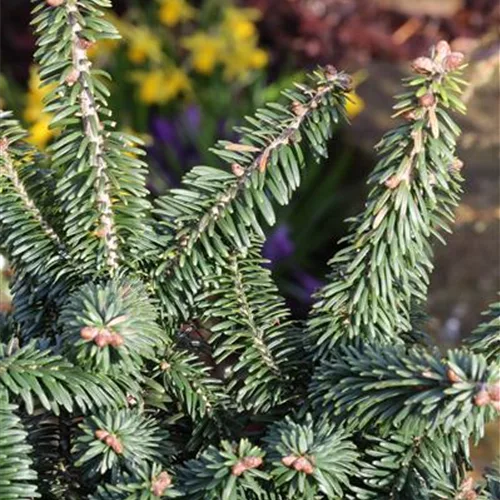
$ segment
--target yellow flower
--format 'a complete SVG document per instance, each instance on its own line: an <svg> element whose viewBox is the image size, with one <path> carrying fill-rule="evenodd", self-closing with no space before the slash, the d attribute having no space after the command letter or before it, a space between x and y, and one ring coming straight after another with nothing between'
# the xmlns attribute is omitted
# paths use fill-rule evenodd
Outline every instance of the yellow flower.
<svg viewBox="0 0 500 500"><path fill-rule="evenodd" d="M219 59L220 54L223 49L223 41L218 37L199 32L183 39L183 46L191 52L192 65L197 72L204 74L208 74L212 73Z"/></svg>
<svg viewBox="0 0 500 500"><path fill-rule="evenodd" d="M131 61L136 64L140 64L145 62L148 59L155 62L160 60L162 55L162 49L160 39L146 27L130 26L127 34L126 35L129 43L128 56Z"/></svg>
<svg viewBox="0 0 500 500"><path fill-rule="evenodd" d="M249 8L242 8L228 7L224 13L224 18L222 26L224 31L236 41L244 41L253 38L256 34L256 28L254 22L260 18L260 10Z"/></svg>
<svg viewBox="0 0 500 500"><path fill-rule="evenodd" d="M44 148L54 135L54 130L48 128L51 120L51 117L46 114L44 114L28 128L29 135L27 139L30 143L42 149Z"/></svg>
<svg viewBox="0 0 500 500"><path fill-rule="evenodd" d="M172 68L170 69L157 69L147 72L137 72L133 78L139 83L139 97L142 102L148 105L165 103L175 98L182 93L187 93L191 91L191 86L187 75L179 68Z"/></svg>
<svg viewBox="0 0 500 500"><path fill-rule="evenodd" d="M28 91L26 105L23 114L24 118L29 125L29 130L30 134L28 138L29 142L43 148L54 135L54 130L49 130L48 127L52 116L43 112L44 107L43 100L46 95L53 90L55 84L40 87L41 82L36 67L32 66L30 69L30 75L28 85Z"/></svg>
<svg viewBox="0 0 500 500"><path fill-rule="evenodd" d="M159 18L162 23L169 27L175 26L181 22L187 21L191 19L195 16L195 9L185 0L160 0Z"/></svg>
<svg viewBox="0 0 500 500"><path fill-rule="evenodd" d="M223 21L221 25L221 33L225 42L225 48L221 53L220 58L224 64L225 68L224 74L227 80L238 79L243 80L247 78L252 70L260 69L268 64L268 55L266 51L258 47L258 37L256 27L254 23L260 16L258 9L229 7L225 12Z"/></svg>
<svg viewBox="0 0 500 500"><path fill-rule="evenodd" d="M250 57L250 66L254 69L260 69L264 67L268 64L269 60L269 55L264 49L256 48L251 52Z"/></svg>
<svg viewBox="0 0 500 500"><path fill-rule="evenodd" d="M221 57L225 66L224 77L229 80L238 79L243 80L247 78L252 70L260 69L266 65L268 61L268 55L266 51L257 47L254 41L242 42L226 50Z"/></svg>
<svg viewBox="0 0 500 500"><path fill-rule="evenodd" d="M365 106L364 100L354 91L347 94L346 107L346 111L348 116L352 119L362 112Z"/></svg>

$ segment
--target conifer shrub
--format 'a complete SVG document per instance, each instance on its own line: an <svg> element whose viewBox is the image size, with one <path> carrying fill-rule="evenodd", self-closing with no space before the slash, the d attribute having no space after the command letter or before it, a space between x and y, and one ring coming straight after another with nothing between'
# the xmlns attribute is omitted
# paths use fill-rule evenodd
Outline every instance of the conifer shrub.
<svg viewBox="0 0 500 500"><path fill-rule="evenodd" d="M117 130L107 107L107 74L93 69L85 52L97 41L119 35L102 15L110 0L34 0L33 21L38 47L35 55L43 85L54 85L45 103L58 137L43 155L24 141L26 133L7 110L0 113L0 246L13 266L13 313L2 318L0 353L0 499L17 499L267 499L499 499L500 482L494 468L478 483L470 477L469 441L476 442L500 409L499 338L499 305L492 305L487 318L460 348L441 353L424 332L423 314L432 265L433 246L450 227L461 190L461 161L455 156L459 129L451 116L466 109L461 102L463 57L442 41L412 64L414 75L404 80L404 92L396 98L396 124L377 145L379 160L369 179L370 189L363 213L349 220L349 231L330 263L328 282L316 295L314 306L306 323L295 323L262 260L263 224L275 224L274 206L286 204L300 183L307 157L324 157L333 124L345 120L346 93L351 89L350 76L330 66L313 71L308 82L285 92L283 102L260 109L238 129L239 143L220 141L212 151L221 159L218 167L198 166L185 176L182 186L151 202L145 183L147 169L139 140Z"/></svg>

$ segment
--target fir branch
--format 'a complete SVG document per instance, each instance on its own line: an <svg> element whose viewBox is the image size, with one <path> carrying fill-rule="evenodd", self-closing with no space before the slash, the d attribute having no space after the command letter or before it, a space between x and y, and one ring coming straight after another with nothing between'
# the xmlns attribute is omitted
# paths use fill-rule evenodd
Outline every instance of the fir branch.
<svg viewBox="0 0 500 500"><path fill-rule="evenodd" d="M454 433L446 434L438 433L431 438L427 436L402 433L396 433L385 438L367 437L369 445L363 456L365 464L359 473L366 484L365 488L353 487L357 500L389 500L393 499L424 500L428 499L430 490L435 494L432 498L455 498L453 495L442 497L434 489L451 491L458 492L466 477L466 471L464 466L458 467L453 461L461 462L459 455L461 450L459 441Z"/></svg>
<svg viewBox="0 0 500 500"><path fill-rule="evenodd" d="M168 441L168 432L162 430L154 418L147 416L136 410L120 409L122 410L103 412L89 417L79 426L81 432L76 441L72 452L77 458L75 465L82 467L84 476L93 481L98 480L98 476L110 471L114 481L122 471L134 472L138 468L157 462L168 463L172 457L174 451Z"/></svg>
<svg viewBox="0 0 500 500"><path fill-rule="evenodd" d="M20 418L15 413L18 407L9 403L4 391L0 386L0 497L4 500L23 500L40 498L37 487L34 483L37 479L37 475L32 466L31 454L32 448L27 442L27 433L22 425Z"/></svg>
<svg viewBox="0 0 500 500"><path fill-rule="evenodd" d="M41 181L42 174L37 164L41 160L35 149L23 141L28 134L21 127L18 121L11 118L11 112L0 112L0 235L5 253L13 266L14 272L10 286L13 297L14 315L16 320L21 326L21 334L25 340L36 334L54 332L54 309L63 302L69 289L83 273L79 272L65 245L47 217L47 206L46 183Z"/></svg>
<svg viewBox="0 0 500 500"><path fill-rule="evenodd" d="M75 500L79 498L83 488L79 471L74 466L70 451L70 437L74 429L74 422L79 420L79 417L72 417L67 414L56 416L50 413L42 412L32 415L23 415L23 422L28 433L27 440L34 450L32 455L34 463L33 467L38 475L38 485L42 498L50 500Z"/></svg>
<svg viewBox="0 0 500 500"><path fill-rule="evenodd" d="M197 460L189 460L178 470L178 484L183 490L184 498L194 500L263 500L267 498L263 487L269 476L259 469L263 462L264 452L258 447L252 445L247 439L243 439L238 443L231 443L227 441L222 441L220 450L212 446L208 447Z"/></svg>
<svg viewBox="0 0 500 500"><path fill-rule="evenodd" d="M166 391L174 397L182 406L186 414L190 416L194 422L205 416L211 416L217 406L224 403L227 398L220 380L211 376L209 368L193 354L178 346L171 345L167 347L161 357L157 369L153 371L152 379L159 379Z"/></svg>
<svg viewBox="0 0 500 500"><path fill-rule="evenodd" d="M210 336L209 341L216 366L227 385L229 393L235 396L237 404L243 408L258 411L266 411L286 399L291 380L290 375L293 371L294 359L298 358L298 342L289 319L290 315L271 278L270 272L263 267L265 262L260 255L261 243L256 240L247 255L235 251L230 254L227 264L221 267L219 273L206 279L207 286L196 305L201 314L201 322L210 326ZM259 370L254 370L255 365L259 365Z"/></svg>
<svg viewBox="0 0 500 500"><path fill-rule="evenodd" d="M489 305L488 310L482 314L487 317L487 321L480 324L464 342L473 352L484 355L488 362L493 362L500 363L500 302Z"/></svg>
<svg viewBox="0 0 500 500"><path fill-rule="evenodd" d="M345 347L333 356L331 361L325 360L320 364L313 377L310 388L311 401L318 412L327 411L347 420L358 430L364 429L369 425L388 431L393 427L409 430L421 429L429 434L439 429L446 433L458 429L466 436L473 434L476 438L482 435L485 423L495 418L499 405L500 374L497 366L488 365L484 357L459 350L449 352L444 360L437 352L432 353L420 347L407 350L402 346L387 346L375 344L361 347Z"/></svg>
<svg viewBox="0 0 500 500"><path fill-rule="evenodd" d="M432 249L430 244L434 236L440 239L439 230L448 230L448 222L453 219L453 208L457 205L461 179L459 173L462 164L455 157L456 140L459 130L445 110L463 111L464 107L459 100L461 81L458 76L462 55L451 64L449 60L452 54L446 42L441 42L432 52L432 59L424 58L427 64L424 70L414 62L414 67L421 76L412 77L406 82L407 92L398 97L395 116L404 115L408 121L386 134L377 147L381 158L369 180L372 186L364 212L352 220L349 235L343 240L346 245L330 261L332 272L329 283L318 294L308 325L311 350L317 358L327 353L339 343L350 343L356 338L392 342L401 340L400 333L411 331L411 305L425 300L431 265Z"/></svg>
<svg viewBox="0 0 500 500"><path fill-rule="evenodd" d="M145 152L135 146L141 142L130 135L113 131L115 123L106 118L112 114L107 108L108 91L101 78L109 76L104 72L93 69L87 55L87 49L98 40L119 37L114 27L102 18L101 7L111 7L110 2L93 0L66 0L52 4L44 1L35 0L34 21L38 47L34 57L39 61L42 84L56 83L55 89L48 94L45 110L54 115L51 126L61 131L50 149L53 169L60 171L56 192L63 214L64 238L74 259L79 261L85 269L103 271L113 275L120 264L127 262L127 257L149 247L152 238L147 219L150 207L145 186L145 163L138 159Z"/></svg>
<svg viewBox="0 0 500 500"><path fill-rule="evenodd" d="M315 421L311 415L307 414L301 421L295 421L288 416L273 425L264 439L267 445L268 460L272 462L272 470L271 474L277 491L284 498L300 498L306 500L313 500L317 498L342 499L349 488L349 478L354 472L357 465L358 454L355 446L349 439L350 435L341 428L338 428L325 417L319 418Z"/></svg>
<svg viewBox="0 0 500 500"><path fill-rule="evenodd" d="M170 314L186 316L186 306L179 307L179 290L183 289L191 303L198 290L196 275L210 273L211 261L222 265L233 247L242 250L250 247L252 235L264 235L254 211L258 210L269 224L274 224L275 218L270 195L281 205L288 203L291 194L300 184L300 170L304 165L304 155L300 141L304 138L316 155L326 155L326 142L331 133L330 124L344 116L344 96L351 84L348 76L330 67L314 74L311 86L302 85L286 94L291 104L287 107L276 104L258 111L254 118L247 118L251 127L240 128L244 138L237 144L221 141L213 151L231 165L231 173L222 168L196 167L184 177L182 189L174 189L158 200L156 214L159 218L158 231L164 235L162 245L164 249L160 257L160 263L155 272L163 288L160 294Z"/></svg>
<svg viewBox="0 0 500 500"><path fill-rule="evenodd" d="M5 345L0 343L0 389L6 390L22 399L28 413L33 413L36 399L46 410L59 413L61 407L70 412L77 406L85 410L101 406L111 406L126 403L120 379L114 380L85 372L66 361L60 356L50 354L49 350L38 350L34 341L24 347L17 350L13 350Z"/></svg>
<svg viewBox="0 0 500 500"><path fill-rule="evenodd" d="M21 142L27 135L16 120L11 119L11 112L0 112L0 187L2 191L2 196L0 200L0 226L2 233L3 246L7 249L7 255L20 271L25 270L31 277L54 279L56 271L54 264L67 259L67 252L59 237L44 216L29 193L23 178L35 158L36 153L34 149Z"/></svg>
<svg viewBox="0 0 500 500"><path fill-rule="evenodd" d="M90 496L90 500L156 500L159 498L178 498L180 494L179 490L175 488L175 479L173 479L171 474L160 465L155 463L151 467L147 464L140 468L136 468L132 473L125 473L116 484L110 484L100 485L96 493Z"/></svg>
<svg viewBox="0 0 500 500"><path fill-rule="evenodd" d="M157 351L163 342L163 334L157 322L157 309L148 296L144 284L136 279L129 279L123 276L118 276L106 282L99 284L89 283L75 290L69 297L60 314L58 321L62 333L63 351L80 366L85 369L113 375L131 373L138 377L145 359L154 359Z"/></svg>
<svg viewBox="0 0 500 500"><path fill-rule="evenodd" d="M101 231L106 251L106 262L112 272L118 268L118 239L115 224L111 198L109 174L107 172L107 166L104 160L104 146L103 127L97 109L97 102L86 80L90 74L91 63L87 56L84 40L79 36L83 28L80 24L81 17L76 0L68 0L64 3L71 32L71 47L72 69L66 78L67 83L72 85L77 82L72 80L78 79L80 85L79 100L84 135L84 139L89 145L89 166L95 170L94 188L99 218L99 231Z"/></svg>
<svg viewBox="0 0 500 500"><path fill-rule="evenodd" d="M486 486L484 491L484 495L486 500L500 500L500 458L497 457L491 467L488 467L485 472Z"/></svg>

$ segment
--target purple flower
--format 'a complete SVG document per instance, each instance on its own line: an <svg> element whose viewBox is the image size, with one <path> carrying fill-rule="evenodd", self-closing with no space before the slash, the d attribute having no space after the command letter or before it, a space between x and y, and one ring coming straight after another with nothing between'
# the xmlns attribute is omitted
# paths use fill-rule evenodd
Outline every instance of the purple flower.
<svg viewBox="0 0 500 500"><path fill-rule="evenodd" d="M162 142L172 145L177 142L178 136L175 125L167 119L159 117L157 117L152 120L151 129L154 138Z"/></svg>
<svg viewBox="0 0 500 500"><path fill-rule="evenodd" d="M184 112L182 117L183 121L190 132L198 132L201 122L201 115L200 108L195 105L190 105Z"/></svg>
<svg viewBox="0 0 500 500"><path fill-rule="evenodd" d="M300 300L305 303L312 303L312 296L323 284L321 281L308 273L301 270L297 270L294 274L295 278L299 284L301 289L301 295Z"/></svg>
<svg viewBox="0 0 500 500"><path fill-rule="evenodd" d="M288 257L293 253L295 247L293 242L290 237L290 229L285 225L280 225L275 229L267 239L264 245L262 253L265 258L271 260L271 265Z"/></svg>

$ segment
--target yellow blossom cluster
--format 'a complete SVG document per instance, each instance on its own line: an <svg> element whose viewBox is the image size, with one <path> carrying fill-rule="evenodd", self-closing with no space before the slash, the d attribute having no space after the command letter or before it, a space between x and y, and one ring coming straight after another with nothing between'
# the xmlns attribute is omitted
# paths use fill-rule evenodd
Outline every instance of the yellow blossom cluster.
<svg viewBox="0 0 500 500"><path fill-rule="evenodd" d="M165 26L172 27L182 22L188 21L192 19L196 16L196 10L189 4L187 0L159 0L160 5L159 12L159 19Z"/></svg>
<svg viewBox="0 0 500 500"><path fill-rule="evenodd" d="M258 47L258 37L255 22L261 13L256 9L228 7L224 10L222 22L211 32L199 31L183 39L183 45L190 53L192 66L196 72L207 75L211 74L219 63L224 67L224 76L228 81L239 80L245 80L253 70L261 69L268 64L268 55L266 51Z"/></svg>
<svg viewBox="0 0 500 500"><path fill-rule="evenodd" d="M43 149L54 135L54 130L48 128L51 120L51 115L43 112L44 105L43 100L46 95L54 88L51 85L40 87L40 80L36 67L32 65L30 72L26 105L23 116L28 125L28 130L29 134L28 141L33 144Z"/></svg>
<svg viewBox="0 0 500 500"><path fill-rule="evenodd" d="M220 69L225 80L229 82L247 81L254 71L264 68L269 62L268 53L258 46L258 32L256 26L260 13L257 9L237 7L231 4L222 8L219 20L207 29L196 29L187 35L171 37L171 32L141 24L134 24L126 19L109 14L110 20L122 32L123 42L116 40L102 40L92 45L88 50L89 56L96 65L109 63L118 47L124 47L127 58L137 69L130 72L130 77L136 83L138 99L146 105L165 104L181 96L192 96L194 92L193 74L210 76ZM47 87L41 88L39 79L33 68L30 74L28 94L24 117L29 126L30 141L43 148L55 134L49 128L50 116L43 113L43 98L51 89ZM188 0L158 0L157 20L169 30L180 28L180 32L193 30L196 24L190 22L198 18L199 12ZM363 110L364 103L354 91L347 104L348 116L353 117ZM186 60L173 60L173 55L183 52L188 54ZM188 26L179 26L189 21Z"/></svg>
<svg viewBox="0 0 500 500"><path fill-rule="evenodd" d="M139 71L135 72L133 78L138 83L140 100L147 105L162 104L168 102L182 94L186 95L191 93L191 83L186 73L180 69L175 67L162 68L164 67L147 71Z"/></svg>

